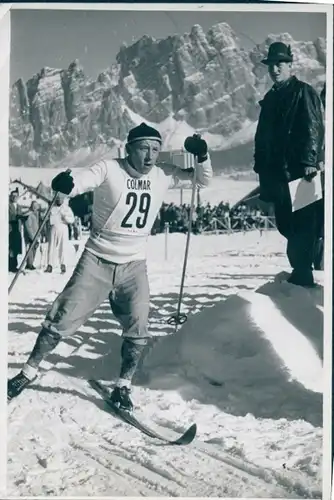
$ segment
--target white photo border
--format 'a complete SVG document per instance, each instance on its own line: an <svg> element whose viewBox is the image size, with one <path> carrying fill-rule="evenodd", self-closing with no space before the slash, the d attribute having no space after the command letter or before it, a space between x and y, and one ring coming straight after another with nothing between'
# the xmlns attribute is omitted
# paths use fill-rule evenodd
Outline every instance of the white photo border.
<svg viewBox="0 0 334 500"><path fill-rule="evenodd" d="M0 4L0 156L1 160L0 195L2 237L0 243L0 346L0 477L0 497L6 498L6 475L7 461L6 442L7 400L6 396L7 386L7 341L8 319L8 274L7 270L8 250L7 228L8 224L7 213L9 173L8 129L9 113L9 78L10 56L10 10L47 10L112 10L131 11L135 10L160 11L166 10L176 12L193 10L210 11L261 12L310 12L326 14L327 20L326 109L326 162L328 173L332 172L333 158L332 143L333 139L333 5L329 0L307 3L302 0L294 0L294 4L285 3L261 4L219 4L215 3L199 4L166 3L156 4L134 3L29 3ZM325 191L325 265L324 322L324 370L325 376L323 406L323 500L331 498L331 468L332 456L331 452L332 434L331 426L332 396L332 257L332 230L333 180L331 175L327 175ZM77 497L63 497L68 499Z"/></svg>

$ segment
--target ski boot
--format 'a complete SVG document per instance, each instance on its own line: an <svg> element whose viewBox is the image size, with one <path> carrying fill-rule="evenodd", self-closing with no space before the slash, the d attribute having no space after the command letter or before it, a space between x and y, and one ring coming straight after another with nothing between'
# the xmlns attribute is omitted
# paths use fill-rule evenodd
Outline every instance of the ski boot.
<svg viewBox="0 0 334 500"><path fill-rule="evenodd" d="M34 381L37 377L30 379L21 371L15 376L12 379L8 380L7 387L7 401L9 402L14 398L18 396L28 385Z"/></svg>
<svg viewBox="0 0 334 500"><path fill-rule="evenodd" d="M130 389L126 387L120 387L116 386L113 390L110 396L109 401L112 405L120 409L121 410L131 412L133 409L133 404L130 398Z"/></svg>

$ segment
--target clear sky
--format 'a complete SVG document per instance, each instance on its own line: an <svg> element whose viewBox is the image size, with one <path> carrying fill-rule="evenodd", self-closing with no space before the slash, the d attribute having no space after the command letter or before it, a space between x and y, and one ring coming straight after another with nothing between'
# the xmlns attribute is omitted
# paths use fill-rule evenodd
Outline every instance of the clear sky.
<svg viewBox="0 0 334 500"><path fill-rule="evenodd" d="M206 32L214 23L227 22L240 38L242 45L246 48L263 41L269 33L289 32L295 40L313 40L326 34L326 14L311 13L225 12L181 12L101 11L13 10L12 15L11 48L11 84L19 78L27 80L44 66L59 68L66 68L76 57L81 62L87 75L95 78L102 71L113 63L122 41L130 45L146 33L158 39L171 35L189 32L193 24L200 24Z"/></svg>

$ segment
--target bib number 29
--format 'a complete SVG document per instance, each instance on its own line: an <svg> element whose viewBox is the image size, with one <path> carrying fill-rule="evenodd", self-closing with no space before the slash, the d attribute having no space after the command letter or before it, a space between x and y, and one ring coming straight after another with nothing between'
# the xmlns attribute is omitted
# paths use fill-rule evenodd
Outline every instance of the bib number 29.
<svg viewBox="0 0 334 500"><path fill-rule="evenodd" d="M142 193L139 197L136 192L128 192L126 199L126 205L130 207L128 212L122 221L121 227L126 228L131 228L135 225L136 228L140 229L144 228L147 222L148 215L151 203L151 195L148 193ZM135 218L130 219L136 210L139 215Z"/></svg>

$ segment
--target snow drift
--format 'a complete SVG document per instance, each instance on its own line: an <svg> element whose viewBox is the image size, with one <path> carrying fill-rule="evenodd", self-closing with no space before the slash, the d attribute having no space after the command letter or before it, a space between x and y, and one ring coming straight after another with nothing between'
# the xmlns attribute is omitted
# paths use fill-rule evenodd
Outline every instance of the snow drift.
<svg viewBox="0 0 334 500"><path fill-rule="evenodd" d="M322 425L321 398L323 378L322 358L323 354L323 322L322 301L323 288L320 283L316 289L305 289L286 282L286 273L279 273L274 280L263 285L255 291L244 291L216 304L189 318L188 322L175 334L159 340L146 358L143 369L147 378L146 383L150 388L169 389L178 388L185 397L201 399L201 394L211 394L220 409L240 415L251 413L256 417L269 418L302 418L316 425ZM191 382L192 389L184 381ZM321 273L318 277L321 283Z"/></svg>
<svg viewBox="0 0 334 500"><path fill-rule="evenodd" d="M70 496L90 497L115 496L266 498L322 498L322 396L321 392L322 322L322 272L317 277L320 287L316 290L304 290L286 283L279 271L288 270L284 239L277 231L253 232L244 234L192 236L182 309L188 316L188 322L175 334L165 320L176 312L186 235L170 234L168 240L168 258L164 256L165 235L150 236L148 248L148 269L151 292L150 329L157 339L152 349L147 355L133 388L133 399L141 419L172 438L193 422L198 426L197 439L188 447L165 447L111 417L100 399L87 383L87 377L111 383L119 374L121 331L106 301L75 335L61 343L43 366L44 376L8 406L7 459L7 496L23 497ZM83 240L79 250L68 252L68 274L45 274L42 268L21 276L9 297L8 376L14 375L25 361L34 343L47 309L64 286L82 250Z"/></svg>

